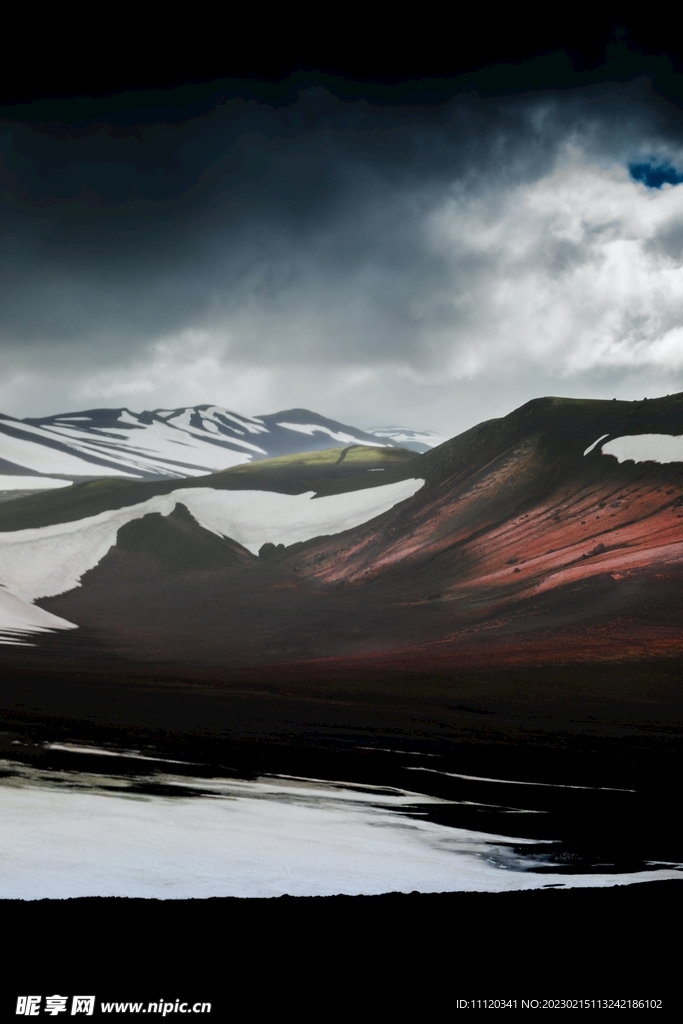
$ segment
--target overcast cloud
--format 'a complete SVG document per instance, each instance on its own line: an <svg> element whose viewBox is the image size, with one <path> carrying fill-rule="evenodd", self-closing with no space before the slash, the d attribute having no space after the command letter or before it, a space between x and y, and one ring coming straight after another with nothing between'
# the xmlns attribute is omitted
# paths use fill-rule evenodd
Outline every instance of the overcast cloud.
<svg viewBox="0 0 683 1024"><path fill-rule="evenodd" d="M237 98L201 110L171 106L161 112L124 98L119 109L72 124L9 120L0 124L0 411L23 417L109 404L137 409L212 402L252 415L300 405L362 427L401 423L452 434L542 394L634 398L683 390L683 185L648 186L630 175L628 165L644 161L683 170L683 127L678 111L655 98L640 84L491 101L460 96L439 107L382 107L340 100L319 87L304 90L295 103L278 107Z"/></svg>

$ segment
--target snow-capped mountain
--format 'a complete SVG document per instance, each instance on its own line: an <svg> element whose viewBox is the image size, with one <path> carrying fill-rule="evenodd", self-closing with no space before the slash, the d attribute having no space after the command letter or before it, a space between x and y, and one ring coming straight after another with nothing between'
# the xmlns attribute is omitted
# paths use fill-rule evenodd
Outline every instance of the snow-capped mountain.
<svg viewBox="0 0 683 1024"><path fill-rule="evenodd" d="M57 487L60 479L112 476L140 479L199 476L244 463L289 454L357 444L374 447L414 447L427 436L414 431L366 431L325 418L309 410L293 409L256 417L244 416L216 406L202 405L169 410L160 409L138 413L125 409L98 409L39 418L18 419L0 415L0 489L16 489L19 479L25 490L37 485L39 477L47 486L51 477Z"/></svg>

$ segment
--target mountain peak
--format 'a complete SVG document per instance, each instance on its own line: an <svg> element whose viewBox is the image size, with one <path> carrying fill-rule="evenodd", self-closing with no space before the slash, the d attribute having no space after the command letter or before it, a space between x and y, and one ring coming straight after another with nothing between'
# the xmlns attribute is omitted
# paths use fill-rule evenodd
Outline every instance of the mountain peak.
<svg viewBox="0 0 683 1024"><path fill-rule="evenodd" d="M6 475L38 475L71 479L110 476L146 479L197 477L246 462L302 452L354 445L373 447L415 447L406 431L406 445L398 438L371 433L300 407L260 416L249 416L207 403L168 409L159 408L138 413L125 407L89 409L21 420L0 418L0 460L7 469Z"/></svg>

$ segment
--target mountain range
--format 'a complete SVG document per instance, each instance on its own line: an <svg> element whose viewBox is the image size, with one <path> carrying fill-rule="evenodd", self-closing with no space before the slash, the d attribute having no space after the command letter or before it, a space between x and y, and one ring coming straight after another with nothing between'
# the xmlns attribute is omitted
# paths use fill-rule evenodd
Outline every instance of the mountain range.
<svg viewBox="0 0 683 1024"><path fill-rule="evenodd" d="M125 666L126 672L158 670L224 673L269 666L306 666L306 672L438 670L455 666L622 660L683 653L683 394L639 403L548 398L531 401L504 418L487 421L423 454L393 444L374 446L361 437L342 446L244 462L212 474L183 479L101 478L0 503L0 639L22 657L72 664Z"/></svg>
<svg viewBox="0 0 683 1024"><path fill-rule="evenodd" d="M253 461L301 452L357 444L369 446L402 447L423 453L445 439L433 432L394 427L363 430L335 421L305 409L292 409L256 417L244 416L216 406L200 405L191 407L135 413L125 408L90 410L22 420L0 415L0 491L56 486L62 481L108 476L135 479L183 478L203 475Z"/></svg>

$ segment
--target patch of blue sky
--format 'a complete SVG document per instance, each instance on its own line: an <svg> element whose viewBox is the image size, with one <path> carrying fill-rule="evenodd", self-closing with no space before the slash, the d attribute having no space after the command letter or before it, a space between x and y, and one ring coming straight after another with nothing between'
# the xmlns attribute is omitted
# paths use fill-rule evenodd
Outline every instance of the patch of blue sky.
<svg viewBox="0 0 683 1024"><path fill-rule="evenodd" d="M672 164L651 159L646 161L629 164L629 171L632 178L643 183L649 188L659 189L665 184L677 185L683 182L683 171L679 171Z"/></svg>

